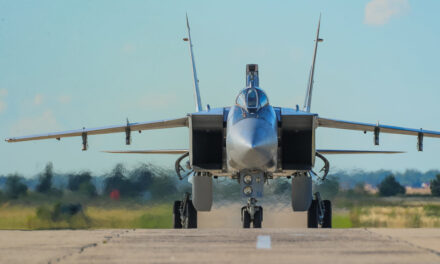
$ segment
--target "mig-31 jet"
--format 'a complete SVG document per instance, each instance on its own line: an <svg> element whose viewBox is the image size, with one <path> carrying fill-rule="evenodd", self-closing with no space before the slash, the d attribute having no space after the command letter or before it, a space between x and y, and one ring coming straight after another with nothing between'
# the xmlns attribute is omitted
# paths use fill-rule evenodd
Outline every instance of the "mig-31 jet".
<svg viewBox="0 0 440 264"><path fill-rule="evenodd" d="M416 136L418 150L423 151L423 137L440 137L440 132L386 125L355 122L325 118L311 111L315 66L318 44L323 41L319 36L320 24L319 20L314 47L314 51L305 100L303 107L288 108L271 105L268 96L259 85L259 75L258 64L246 64L246 87L240 90L232 106L216 108L207 107L203 110L195 63L189 23L187 18L188 37L183 39L188 42L192 66L196 112L188 114L180 118L148 122L133 123L95 128L84 128L77 130L7 138L6 142L16 142L47 139L60 139L66 137L82 137L83 151L88 149L88 136L112 133L124 133L127 146L131 143L131 132L136 131L185 127L189 128L189 149L121 151L106 151L112 153L153 154L173 154L180 155L175 164L176 172L180 179L189 176L192 184L192 194L186 194L182 201L176 201L173 208L174 228L197 228L197 211L211 211L213 199L212 178L227 177L234 179L240 184L242 196L247 198L247 204L241 208L241 220L244 228L261 228L263 220L263 208L257 205L257 199L262 198L264 186L269 180L284 177L291 179L291 204L294 212L308 211L308 227L313 228L320 227L331 228L331 201L321 199L319 193L312 193L312 175L316 175L313 169L317 157L325 163L318 178L324 180L329 171L329 162L324 155L337 154L387 154L402 153L398 151L376 151L315 149L315 135L318 127L354 130L373 133L375 146L379 144L379 133L390 133Z"/></svg>

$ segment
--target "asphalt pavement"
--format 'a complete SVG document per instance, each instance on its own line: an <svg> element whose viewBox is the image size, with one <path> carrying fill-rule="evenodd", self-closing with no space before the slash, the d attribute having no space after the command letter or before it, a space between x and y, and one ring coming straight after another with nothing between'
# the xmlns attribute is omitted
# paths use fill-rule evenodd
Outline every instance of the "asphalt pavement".
<svg viewBox="0 0 440 264"><path fill-rule="evenodd" d="M130 230L96 230L22 231L0 231L0 263L165 263L315 263L400 263L440 263L440 229L325 229L283 228L243 229L235 228L207 229L193 230L150 230L146 229Z"/></svg>

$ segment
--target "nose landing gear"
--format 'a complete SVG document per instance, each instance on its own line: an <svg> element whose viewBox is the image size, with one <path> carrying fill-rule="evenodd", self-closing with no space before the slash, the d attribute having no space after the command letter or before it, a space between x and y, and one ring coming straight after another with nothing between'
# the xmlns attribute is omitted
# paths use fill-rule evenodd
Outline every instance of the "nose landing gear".
<svg viewBox="0 0 440 264"><path fill-rule="evenodd" d="M242 207L241 210L241 217L243 228L250 228L251 222L254 228L260 228L262 227L263 215L263 209L261 206L257 206L256 204L257 200L254 198L249 198L246 206Z"/></svg>

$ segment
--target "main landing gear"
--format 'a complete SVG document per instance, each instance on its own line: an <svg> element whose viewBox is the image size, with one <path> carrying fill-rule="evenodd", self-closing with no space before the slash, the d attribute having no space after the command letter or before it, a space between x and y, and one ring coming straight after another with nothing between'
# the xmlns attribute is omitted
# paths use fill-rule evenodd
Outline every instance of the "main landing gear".
<svg viewBox="0 0 440 264"><path fill-rule="evenodd" d="M251 222L254 228L260 228L262 227L263 215L263 209L261 206L257 206L256 204L257 200L254 198L249 198L246 206L242 207L241 210L241 217L243 228L250 228Z"/></svg>
<svg viewBox="0 0 440 264"><path fill-rule="evenodd" d="M197 212L193 205L192 200L190 200L190 194L186 193L183 200L181 201L176 201L174 202L173 213L173 228L176 229L180 229L184 228L186 229L193 228L197 228Z"/></svg>
<svg viewBox="0 0 440 264"><path fill-rule="evenodd" d="M318 192L314 194L314 198L308 210L308 228L318 228L319 225L323 228L331 228L332 226L332 206L330 201L328 200L321 200L321 198L319 192Z"/></svg>

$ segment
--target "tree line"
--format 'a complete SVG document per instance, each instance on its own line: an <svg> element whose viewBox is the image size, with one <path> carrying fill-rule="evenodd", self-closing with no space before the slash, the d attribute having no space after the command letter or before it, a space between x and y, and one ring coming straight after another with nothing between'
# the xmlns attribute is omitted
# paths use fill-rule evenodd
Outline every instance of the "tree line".
<svg viewBox="0 0 440 264"><path fill-rule="evenodd" d="M335 169L331 171L329 177L334 176L338 178L343 188L347 189L354 188L357 184L362 183L369 184L373 186L378 186L384 179L390 175L393 175L397 181L401 184L405 186L416 187L420 187L424 183L428 183L432 180L436 178L439 173L440 175L440 170L430 170L423 172L413 169L407 169L402 172L396 172L389 170L384 169L373 171L366 171L361 169L349 170L350 171L344 170Z"/></svg>
<svg viewBox="0 0 440 264"><path fill-rule="evenodd" d="M164 169L148 164L141 164L131 169L127 169L123 164L117 164L107 173L95 175L88 171L82 171L71 173L55 173L52 163L48 163L42 172L33 178L25 178L17 173L6 176L0 176L0 200L12 200L32 194L38 194L58 198L69 194L88 198L109 197L114 199L135 198L143 200L163 200L178 199L186 192L191 190L190 184L186 181L178 181L174 171ZM395 174L389 173L385 175L383 171L365 173L360 175L360 171L356 171L353 175L346 172L338 172L332 175L323 183L315 182L314 189L320 192L326 197L332 198L338 194L340 190L349 190L359 193L365 192L364 183L376 182L380 196L389 196L406 194L402 181L402 175L406 175L403 181L408 181L410 174L420 178L420 172L414 171L407 171L401 174ZM215 199L233 200L241 198L240 187L234 180L223 179L215 181L220 184L214 184L214 193ZM275 179L270 182L269 186L265 188L266 195L288 195L290 191L290 181L286 179ZM424 174L424 181L430 182L431 191L433 196L440 196L440 173L432 175L435 171L430 171ZM369 181L361 181L368 179L365 175L370 175ZM358 181L353 183L354 178Z"/></svg>
<svg viewBox="0 0 440 264"><path fill-rule="evenodd" d="M102 175L94 176L88 171L82 171L73 173L55 174L52 163L48 163L42 172L32 179L27 179L16 173L6 176L0 176L0 199L17 199L32 193L40 194L53 197L60 197L67 193L71 193L89 198L94 198L98 196L108 196L113 192L118 192L118 198L132 198L161 199L174 196L188 189L188 184L178 182L172 172L147 164L141 164L130 170L126 168L122 164L118 164L108 173Z"/></svg>

